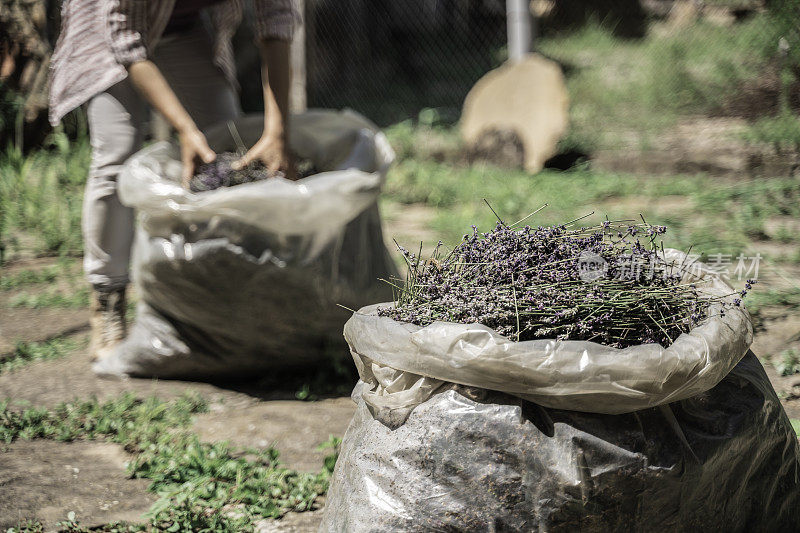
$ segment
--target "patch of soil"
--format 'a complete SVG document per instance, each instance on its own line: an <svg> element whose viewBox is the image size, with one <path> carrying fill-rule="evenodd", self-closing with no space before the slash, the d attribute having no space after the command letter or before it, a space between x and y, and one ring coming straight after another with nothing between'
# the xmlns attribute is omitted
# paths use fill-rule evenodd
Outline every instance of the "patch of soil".
<svg viewBox="0 0 800 533"><path fill-rule="evenodd" d="M278 520L265 520L257 523L255 529L255 533L317 533L322 519L323 509L320 508L316 510L302 513L290 513Z"/></svg>
<svg viewBox="0 0 800 533"><path fill-rule="evenodd" d="M85 308L78 309L46 308L35 309L22 307L13 308L8 305L18 295L33 295L58 290L67 295L81 284L70 277L79 270L79 260L75 260L71 265L64 270L65 276L55 282L23 287L19 289L0 292L0 359L14 350L17 341L34 342L45 341L59 336L77 333L88 330L89 310ZM26 270L39 271L57 264L57 258L34 258L4 265L0 271L1 276L12 276Z"/></svg>
<svg viewBox="0 0 800 533"><path fill-rule="evenodd" d="M225 402L212 405L209 413L199 415L193 428L204 441L226 440L237 446L263 449L272 446L280 452L280 458L283 463L299 471L320 472L324 457L330 453L330 449L316 450L317 446L332 435L342 437L354 413L355 405L350 398L344 397L311 402L285 401L256 402L245 407L232 407Z"/></svg>
<svg viewBox="0 0 800 533"><path fill-rule="evenodd" d="M92 373L88 354L81 351L62 359L37 362L20 369L0 374L0 398L28 401L32 404L52 407L61 402L95 396L102 401L126 392L142 397L153 395L166 399L175 397L187 391L197 392L211 401L212 412L198 417L195 428L203 438L212 441L228 441L258 448L268 447L275 441L285 445L289 448L283 457L288 467L298 469L319 470L325 453L314 450L331 435L342 436L355 409L355 404L347 397L316 402L290 401L263 402L251 395L206 383L163 380L130 379L116 380L100 379Z"/></svg>
<svg viewBox="0 0 800 533"><path fill-rule="evenodd" d="M639 135L623 135L623 146L617 149L596 151L591 157L591 164L593 168L607 171L651 175L667 175L704 173L714 176L736 179L747 179L766 176L775 177L800 175L800 154L791 152L777 153L770 147L748 145L740 138L747 125L745 119L726 117L693 117L684 120L672 128L659 135L652 143L653 148L641 149Z"/></svg>
<svg viewBox="0 0 800 533"><path fill-rule="evenodd" d="M125 472L125 462L130 458L118 445L96 442L81 442L65 443L43 440L15 441L0 453L0 529L15 527L23 519L37 519L52 528L56 522L65 520L71 510L84 525L91 526L116 521L138 522L156 499L155 495L147 492L149 480L128 478Z"/></svg>
<svg viewBox="0 0 800 533"><path fill-rule="evenodd" d="M714 115L719 116L744 118L750 120L756 120L763 117L777 115L780 111L781 94L783 89L780 77L780 67L777 61L773 61L759 76L743 84L728 100L724 102ZM800 111L800 80L796 80L787 89L789 108L795 112Z"/></svg>
<svg viewBox="0 0 800 533"><path fill-rule="evenodd" d="M405 272L406 265L394 241L417 253L419 244L423 243L423 255L428 256L436 246L439 240L439 235L431 227L436 216L436 209L425 204L404 204L384 202L381 207L386 245L399 267L401 272Z"/></svg>
<svg viewBox="0 0 800 533"><path fill-rule="evenodd" d="M63 401L95 395L102 400L128 391L140 396L156 395L162 398L174 397L186 391L195 391L211 401L210 412L197 416L194 428L203 439L209 441L229 441L236 445L263 448L274 446L280 451L282 462L290 468L303 471L320 471L324 456L330 452L315 449L331 435L342 437L356 408L348 396L315 402L291 401L263 401L248 394L205 383L132 379L120 380L101 380L91 372L88 354L79 352L62 359L37 362L18 370L0 374L0 397L51 407ZM96 449L85 453L82 447L89 443L63 444L45 441L16 441L11 448L12 455L0 452L0 524L15 525L20 518L39 518L49 523L65 519L67 512L72 511L87 525L116 520L138 520L153 500L145 491L148 484L115 485L117 479L126 480L123 466L125 454L119 446L111 445L117 455L113 463L97 458ZM289 515L280 521L282 529L267 529L263 531L316 531L322 512ZM82 481L80 490L73 488L78 481L60 471L62 462L78 468L86 480L107 479L111 486ZM129 508L115 502L132 502ZM108 448L101 448L103 452L109 454Z"/></svg>
<svg viewBox="0 0 800 533"><path fill-rule="evenodd" d="M775 362L780 355L792 343L792 339L800 332L800 317L796 313L786 316L778 316L762 319L762 331L756 333L751 350L763 361ZM771 375L771 379L776 389L785 386L786 382L783 378L777 377L773 380Z"/></svg>
<svg viewBox="0 0 800 533"><path fill-rule="evenodd" d="M18 341L35 342L45 341L59 336L88 331L89 309L64 309L48 308L40 309L18 308L7 308L2 310L2 318L0 318L0 359L13 351Z"/></svg>
<svg viewBox="0 0 800 533"><path fill-rule="evenodd" d="M4 264L0 270L3 276L16 274L23 270L41 270L52 266L57 263L57 259L54 257L33 257L16 260ZM79 267L79 260L75 259L75 268Z"/></svg>

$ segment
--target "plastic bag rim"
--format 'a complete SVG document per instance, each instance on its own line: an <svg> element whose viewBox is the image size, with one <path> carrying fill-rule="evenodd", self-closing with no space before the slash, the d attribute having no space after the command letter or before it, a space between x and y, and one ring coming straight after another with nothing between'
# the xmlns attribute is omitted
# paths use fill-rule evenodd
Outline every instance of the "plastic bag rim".
<svg viewBox="0 0 800 533"><path fill-rule="evenodd" d="M752 342L752 326L748 312L742 307L728 308L724 316L712 315L687 333L683 333L667 347L654 343L617 348L591 341L546 339L515 341L480 323L466 324L438 321L424 327L377 315L377 307L394 304L390 302L363 307L346 322L344 333L357 366L370 374L369 365L376 364L419 376L457 384L505 392L549 407L610 414L626 413L683 399L713 387L745 356ZM700 263L700 278L711 277L711 287L704 287L704 291L732 299L736 293L721 277ZM656 365L644 364L621 367L619 360L635 361L638 355ZM504 365L499 371L482 374L493 362L505 361ZM572 357L588 357L589 364L571 365ZM668 250L673 257L686 257L683 252ZM551 359L560 356L572 356L568 359Z"/></svg>

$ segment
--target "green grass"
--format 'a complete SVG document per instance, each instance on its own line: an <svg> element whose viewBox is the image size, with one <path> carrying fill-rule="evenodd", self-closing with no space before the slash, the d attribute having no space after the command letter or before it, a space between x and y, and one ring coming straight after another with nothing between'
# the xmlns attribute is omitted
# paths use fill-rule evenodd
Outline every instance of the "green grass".
<svg viewBox="0 0 800 533"><path fill-rule="evenodd" d="M11 299L9 303L9 307L20 307L37 309L42 308L81 308L89 306L89 291L88 287L80 287L66 292L55 290L40 293L28 294L20 294Z"/></svg>
<svg viewBox="0 0 800 533"><path fill-rule="evenodd" d="M40 254L78 254L81 248L80 218L83 186L85 182L90 153L88 140L71 144L63 134L53 134L48 147L26 156L13 146L7 148L5 154L0 156L0 250L5 250L5 255L23 250Z"/></svg>
<svg viewBox="0 0 800 533"><path fill-rule="evenodd" d="M723 186L709 186L695 195L698 208L704 212L724 214L732 225L748 238L765 238L764 222L770 217L782 216L789 217L800 217L800 182L794 178L773 178L738 182ZM781 241L798 242L800 236L795 235L793 240L790 236L783 235Z"/></svg>
<svg viewBox="0 0 800 533"><path fill-rule="evenodd" d="M36 361L50 360L65 357L84 345L84 341L79 341L70 337L58 337L47 341L39 342L29 342L21 341L17 343L13 352L0 359L0 374L14 370Z"/></svg>
<svg viewBox="0 0 800 533"><path fill-rule="evenodd" d="M545 171L535 175L488 166L458 167L426 160L410 159L398 163L390 172L386 187L386 200L400 204L423 203L437 209L434 225L447 244L454 245L475 224L481 229L489 229L497 219L482 201L486 198L505 221L516 221L546 203L548 207L526 222L533 225L544 225L567 221L596 210L595 218L637 218L640 210L650 223L668 225L665 245L708 254L749 252L752 240L767 238L764 225L771 216L800 216L800 183L794 178L763 179L722 184L704 175L659 177L618 174L581 169L569 172ZM669 197L676 207L666 209L658 200L643 209L650 199ZM800 242L800 236L787 233L780 236L782 242Z"/></svg>
<svg viewBox="0 0 800 533"><path fill-rule="evenodd" d="M761 13L730 29L703 22L679 30L657 31L655 27L642 40L625 40L614 36L611 30L598 23L589 24L578 32L542 38L537 46L542 53L569 66L567 81L571 102L571 137L590 147L613 148L620 147L620 132L636 132L643 149L651 143L654 135L672 125L682 116L716 111L745 81L757 78L774 55L781 35L773 17Z"/></svg>
<svg viewBox="0 0 800 533"><path fill-rule="evenodd" d="M12 275L0 278L0 291L16 291L8 299L4 305L10 308L28 308L32 309L51 308L73 309L87 307L89 303L90 290L80 278L74 261L66 257L59 260L58 264L35 270L22 270ZM36 287L51 283L62 282L59 286L43 288ZM39 290L31 291L27 289L38 288Z"/></svg>
<svg viewBox="0 0 800 533"><path fill-rule="evenodd" d="M800 308L800 289L794 289L783 290L767 289L755 290L747 296L747 306L748 310L754 313L760 313L764 308L771 307L781 307L791 311Z"/></svg>
<svg viewBox="0 0 800 533"><path fill-rule="evenodd" d="M437 111L433 109L425 109L420 112L416 124L411 118L388 127L384 131L394 150L398 161L403 161L409 159L420 159L425 160L434 159L451 161L458 158L464 147L457 127L450 124L443 124L437 120Z"/></svg>
<svg viewBox="0 0 800 533"><path fill-rule="evenodd" d="M772 146L777 152L792 151L800 150L800 119L796 116L788 112L772 117L765 117L758 120L754 123L743 133L743 138L750 143L755 144L764 144Z"/></svg>
<svg viewBox="0 0 800 533"><path fill-rule="evenodd" d="M796 419L791 419L790 421L793 428L796 434L800 437L800 420Z"/></svg>
<svg viewBox="0 0 800 533"><path fill-rule="evenodd" d="M32 286L52 283L59 280L66 280L70 282L74 282L80 274L80 267L74 258L66 257L61 257L53 264L37 268L33 268L21 269L12 273L5 272L0 266L0 292L13 291L26 288Z"/></svg>
<svg viewBox="0 0 800 533"><path fill-rule="evenodd" d="M51 266L46 268L33 270L23 270L12 275L3 275L0 269L0 291L8 291L18 289L26 286L54 282L59 276L62 270L57 266Z"/></svg>
<svg viewBox="0 0 800 533"><path fill-rule="evenodd" d="M800 372L800 356L796 349L789 349L782 352L780 361L775 363L775 370L782 376L788 376Z"/></svg>
<svg viewBox="0 0 800 533"><path fill-rule="evenodd" d="M145 525L159 531L252 531L254 520L280 517L290 511L310 510L318 497L326 492L341 441L333 437L322 446L332 449L319 473L299 473L281 466L277 450L235 449L226 443L205 443L189 430L194 415L207 409L206 402L196 395L185 395L169 402L154 398L138 399L128 393L117 398L103 403L95 399L63 403L53 409L39 408L11 409L8 401L0 403L0 440L10 443L17 439L43 438L66 442L82 439L110 441L121 445L134 456L127 466L129 475L150 480L150 490L158 494L159 499L150 510L147 524L125 525L115 524L104 530L141 530ZM73 515L68 519L75 531L83 531ZM24 531L36 531L36 522L26 524Z"/></svg>

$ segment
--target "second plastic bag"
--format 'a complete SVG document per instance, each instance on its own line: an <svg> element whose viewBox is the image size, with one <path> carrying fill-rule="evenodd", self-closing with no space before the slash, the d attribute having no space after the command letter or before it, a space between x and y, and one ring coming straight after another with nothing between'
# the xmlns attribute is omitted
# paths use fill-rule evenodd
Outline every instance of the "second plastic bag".
<svg viewBox="0 0 800 533"><path fill-rule="evenodd" d="M446 532L554 532L795 531L800 519L800 468L797 439L759 361L750 353L713 389L673 404L620 415L611 415L552 409L505 394L461 386L445 387L413 410L404 424L392 430L371 412L361 394L371 386L361 383L353 393L359 408L345 435L328 496L321 533Z"/></svg>
<svg viewBox="0 0 800 533"><path fill-rule="evenodd" d="M548 339L515 342L482 325L438 322L423 327L376 315L376 305L362 309L349 320L344 330L361 379L353 393L358 409L344 437L328 497L321 532L457 531L462 532L511 531L793 531L800 522L800 453L795 433L759 361L749 350L753 328L746 310L733 305L723 313L713 310L707 321L678 337L669 347L645 344L619 349L592 342ZM690 280L703 280L701 291L731 300L737 295L726 282L698 263ZM685 254L668 249L666 259L683 265Z"/></svg>
<svg viewBox="0 0 800 533"><path fill-rule="evenodd" d="M277 369L307 366L325 357L333 345L344 347L340 331L349 314L336 304L354 308L386 295L386 286L377 280L395 274L395 269L384 243L376 200L394 155L384 136L369 122L352 112L312 111L293 117L290 144L299 157L310 159L320 173L296 182L274 179L194 194L179 186L180 165L176 147L163 142L144 149L127 163L119 181L121 201L139 211L133 270L135 286L141 300L130 336L113 355L96 363L94 370L100 374L192 378L238 378ZM264 117L248 117L235 121L234 127L248 147L260 137ZM223 124L206 133L210 146L218 152L237 148L228 124Z"/></svg>

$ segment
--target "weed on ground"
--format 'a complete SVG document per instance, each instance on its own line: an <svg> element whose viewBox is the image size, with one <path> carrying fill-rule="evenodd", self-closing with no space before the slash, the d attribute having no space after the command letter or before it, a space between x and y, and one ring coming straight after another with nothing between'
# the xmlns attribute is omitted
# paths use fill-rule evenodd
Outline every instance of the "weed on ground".
<svg viewBox="0 0 800 533"><path fill-rule="evenodd" d="M11 275L2 275L0 270L0 290L5 291L10 291L37 284L50 283L56 280L61 270L56 266L52 266L47 268L35 270L23 270Z"/></svg>
<svg viewBox="0 0 800 533"><path fill-rule="evenodd" d="M776 152L780 153L788 151L793 152L800 150L800 119L789 111L774 117L764 117L754 122L743 134L743 139L752 144L763 144L771 146Z"/></svg>
<svg viewBox="0 0 800 533"><path fill-rule="evenodd" d="M0 359L0 373L16 370L26 365L36 361L50 360L64 357L72 353L78 349L86 345L86 339L78 340L71 337L57 337L57 338L42 342L29 342L21 341L16 344L14 351Z"/></svg>
<svg viewBox="0 0 800 533"><path fill-rule="evenodd" d="M598 22L590 23L577 32L542 37L538 46L540 52L564 64L571 103L571 137L584 140L585 148L619 148L626 144L620 136L624 132L636 132L641 144L651 142L654 135L672 126L681 116L718 114L724 105L746 82L757 79L777 57L780 37L786 34L771 13L761 13L737 24L734 29L703 21L678 29L654 23L645 37L639 40L623 39L614 35L612 29Z"/></svg>
<svg viewBox="0 0 800 533"><path fill-rule="evenodd" d="M782 376L789 376L800 372L800 356L796 349L789 349L782 352L780 360L775 365L776 371Z"/></svg>
<svg viewBox="0 0 800 533"><path fill-rule="evenodd" d="M10 299L9 303L9 307L21 307L37 309L40 308L81 308L89 306L89 287L83 286L70 291L52 290L40 293L26 294L20 294Z"/></svg>
<svg viewBox="0 0 800 533"><path fill-rule="evenodd" d="M0 261L23 251L39 254L78 254L81 249L80 217L83 187L86 177L90 153L88 139L75 143L70 143L64 134L53 134L48 147L25 156L17 147L10 146L0 158Z"/></svg>
<svg viewBox="0 0 800 533"><path fill-rule="evenodd" d="M326 492L338 452L339 440L333 437L322 445L332 450L319 473L300 473L281 466L277 450L235 449L226 443L203 443L189 429L193 415L207 411L207 403L197 395L185 395L171 401L163 401L156 398L138 399L129 393L103 403L94 399L64 403L51 410L44 408L13 409L8 400L0 403L0 440L8 444L17 439L43 438L67 442L79 439L110 441L121 445L133 456L127 467L130 476L151 480L150 490L158 494L159 499L150 510L147 524L113 524L93 531L138 531L147 528L159 531L251 531L257 519L278 518L291 511L299 512L312 509L316 499ZM59 526L68 531L84 531L73 517ZM17 531L38 531L36 522L22 522Z"/></svg>

